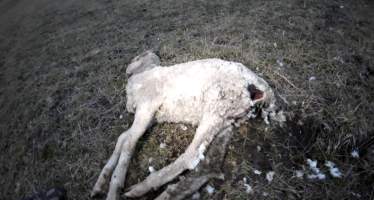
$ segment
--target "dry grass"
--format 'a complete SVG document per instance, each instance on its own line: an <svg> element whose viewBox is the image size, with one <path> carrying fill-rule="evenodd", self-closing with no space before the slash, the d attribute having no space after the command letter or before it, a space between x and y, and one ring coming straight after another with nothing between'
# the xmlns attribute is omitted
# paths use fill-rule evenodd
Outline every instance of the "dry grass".
<svg viewBox="0 0 374 200"><path fill-rule="evenodd" d="M267 127L259 121L251 122L239 128L230 146L224 166L226 181L211 181L217 190L213 196L209 196L202 190L202 199L374 199L374 159L374 123L374 75L374 26L372 10L374 6L370 1L330 1L324 0L248 1L238 0L216 1L183 0L179 1L114 1L98 2L84 1L44 2L40 0L32 4L24 0L17 1L3 0L0 4L0 22L3 26L0 30L0 137L0 175L1 199L18 199L27 194L56 185L65 186L71 199L89 199L88 194L101 168L112 151L118 135L129 127L133 117L125 111L126 64L136 55L146 49L153 48L158 49L164 65L204 58L214 57L241 62L260 74L270 83L277 93L279 103L287 113L289 121L284 127L271 126ZM158 169L175 159L191 140L194 128L183 131L178 124L162 124L154 127L141 141L131 167L126 185L131 185L143 179L148 173L147 169L150 164ZM326 160L334 161L345 175L338 180L329 176L323 181L313 181L294 177L295 170L304 168L306 158L317 159L321 164ZM253 169L265 171L273 170L276 174L274 180L269 184L262 175L253 175ZM253 194L246 194L241 180L246 176L254 190ZM360 159L353 159L349 153L356 148L360 151ZM166 149L159 149L160 143L166 143ZM141 199L151 199L155 194L151 194Z"/></svg>

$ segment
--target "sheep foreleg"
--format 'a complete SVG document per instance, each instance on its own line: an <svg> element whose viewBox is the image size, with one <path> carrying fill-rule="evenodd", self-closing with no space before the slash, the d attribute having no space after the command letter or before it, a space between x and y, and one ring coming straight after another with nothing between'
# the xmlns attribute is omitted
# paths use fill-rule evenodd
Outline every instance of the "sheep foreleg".
<svg viewBox="0 0 374 200"><path fill-rule="evenodd" d="M147 128L152 122L155 112L157 108L149 104L143 104L145 105L140 105L136 111L134 121L130 129L121 135L117 142L116 147L111 157L101 173L99 178L93 190L92 195L94 195L102 191L103 186L106 182L114 168L113 174L111 178L107 200L114 200L119 199L119 190L123 188L127 170L131 158L137 142L142 135L143 135Z"/></svg>

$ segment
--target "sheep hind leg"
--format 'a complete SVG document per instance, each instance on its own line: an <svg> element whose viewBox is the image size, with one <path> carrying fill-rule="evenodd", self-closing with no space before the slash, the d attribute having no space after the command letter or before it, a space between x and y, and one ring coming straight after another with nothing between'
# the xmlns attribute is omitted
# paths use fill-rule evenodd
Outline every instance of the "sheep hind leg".
<svg viewBox="0 0 374 200"><path fill-rule="evenodd" d="M124 196L131 197L138 197L143 195L152 189L156 189L168 182L172 180L184 171L188 169L194 169L203 158L203 154L205 150L214 138L217 133L219 133L224 126L223 119L213 117L209 115L209 116L204 117L197 129L196 133L192 142L184 153L172 163L158 171L151 174L143 181L131 187L129 191Z"/></svg>
<svg viewBox="0 0 374 200"><path fill-rule="evenodd" d="M187 177L174 184L168 185L167 189L162 192L155 200L181 200L191 195L197 191L207 182L211 179L214 178L223 180L225 178L221 172L222 164L223 164L227 148L228 145L233 133L232 131L232 127L230 126L219 133L213 141L209 148L208 152L206 154L206 158L202 163L197 166L196 170L188 174L187 173Z"/></svg>

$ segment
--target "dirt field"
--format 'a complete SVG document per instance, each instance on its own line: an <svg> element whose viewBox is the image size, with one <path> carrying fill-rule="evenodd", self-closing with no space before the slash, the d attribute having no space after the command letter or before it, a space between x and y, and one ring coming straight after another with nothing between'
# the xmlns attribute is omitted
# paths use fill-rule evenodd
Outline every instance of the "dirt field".
<svg viewBox="0 0 374 200"><path fill-rule="evenodd" d="M112 152L118 135L130 126L133 116L125 111L126 67L132 57L148 49L158 50L163 66L197 59L214 57L241 62L264 77L276 91L279 104L287 114L288 122L283 128L275 125L266 126L260 119L252 121L235 130L223 167L225 181L213 180L208 184L216 189L210 196L203 187L200 192L203 199L374 199L374 2L367 0L225 0L120 0L92 1L0 0L0 200L18 200L27 195L56 185L67 188L69 199L89 199L89 193L101 169ZM153 127L140 142L130 168L126 188L147 177L149 165L159 169L179 156L191 140L194 132L194 127L182 128L182 124L161 124ZM326 180L312 180L307 177L310 172L306 162L308 158L318 161L318 166L326 175ZM343 174L341 178L333 178L324 164L327 160L334 162ZM270 182L264 177L267 171L275 171L274 179ZM248 194L242 178L246 178L253 191ZM295 170L304 170L305 176L297 178ZM140 199L150 199L160 192L156 191ZM356 149L360 158L354 158L350 153ZM167 148L159 149L160 143L165 143ZM253 173L256 169L263 172L259 175Z"/></svg>

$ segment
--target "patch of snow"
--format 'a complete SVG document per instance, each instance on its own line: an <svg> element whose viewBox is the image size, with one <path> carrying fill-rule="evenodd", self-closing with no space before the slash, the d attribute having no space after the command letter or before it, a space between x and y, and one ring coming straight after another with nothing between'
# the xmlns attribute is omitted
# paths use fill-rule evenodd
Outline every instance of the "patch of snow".
<svg viewBox="0 0 374 200"><path fill-rule="evenodd" d="M308 179L313 179L311 180L315 179L324 180L326 178L325 174L320 174L322 173L318 174L310 174L306 177L308 177Z"/></svg>
<svg viewBox="0 0 374 200"><path fill-rule="evenodd" d="M215 190L215 188L210 185L207 185L206 188L205 188L209 195L213 194Z"/></svg>
<svg viewBox="0 0 374 200"><path fill-rule="evenodd" d="M180 126L183 131L185 131L189 128L187 126L182 124L181 126Z"/></svg>
<svg viewBox="0 0 374 200"><path fill-rule="evenodd" d="M342 174L338 168L336 167L335 163L334 163L330 161L326 161L325 164L326 167L328 167L331 175L336 178L341 178Z"/></svg>
<svg viewBox="0 0 374 200"><path fill-rule="evenodd" d="M273 180L275 173L274 171L270 171L266 173L266 178L269 183Z"/></svg>
<svg viewBox="0 0 374 200"><path fill-rule="evenodd" d="M284 66L284 64L281 60L277 59L276 61L279 66L282 67Z"/></svg>
<svg viewBox="0 0 374 200"><path fill-rule="evenodd" d="M324 173L320 171L320 170L317 166L317 161L315 160L307 159L307 164L308 164L310 169L312 172L312 174L309 174L308 177L310 179L315 179L324 180L326 177Z"/></svg>
<svg viewBox="0 0 374 200"><path fill-rule="evenodd" d="M352 195L356 197L361 198L361 195L359 193L351 192Z"/></svg>
<svg viewBox="0 0 374 200"><path fill-rule="evenodd" d="M254 192L252 187L248 184L246 183L244 183L245 191L246 193L251 194Z"/></svg>
<svg viewBox="0 0 374 200"><path fill-rule="evenodd" d="M243 179L243 183L245 190L246 193L248 194L252 194L254 192L252 187L248 184L247 179L245 176Z"/></svg>
<svg viewBox="0 0 374 200"><path fill-rule="evenodd" d="M311 76L309 79L309 81L313 81L317 79L316 78L315 76Z"/></svg>
<svg viewBox="0 0 374 200"><path fill-rule="evenodd" d="M153 166L149 166L148 169L150 173L152 173L156 171L154 167Z"/></svg>
<svg viewBox="0 0 374 200"><path fill-rule="evenodd" d="M160 143L160 148L162 149L166 148L166 144L164 143Z"/></svg>
<svg viewBox="0 0 374 200"><path fill-rule="evenodd" d="M295 176L298 178L302 178L304 175L304 171L302 170L296 170L295 172Z"/></svg>
<svg viewBox="0 0 374 200"><path fill-rule="evenodd" d="M262 146L257 145L257 151L260 152L262 148L260 147Z"/></svg>
<svg viewBox="0 0 374 200"><path fill-rule="evenodd" d="M359 158L359 153L358 149L355 149L351 152L351 156L354 158Z"/></svg>
<svg viewBox="0 0 374 200"><path fill-rule="evenodd" d="M312 170L315 171L313 169L317 168L317 161L315 160L307 159L307 163Z"/></svg>
<svg viewBox="0 0 374 200"><path fill-rule="evenodd" d="M257 116L255 110L254 109L250 111L249 111L247 115L248 118L251 119L258 117Z"/></svg>
<svg viewBox="0 0 374 200"><path fill-rule="evenodd" d="M119 119L122 119L123 117L123 115L121 115L120 114Z"/></svg>
<svg viewBox="0 0 374 200"><path fill-rule="evenodd" d="M262 173L262 172L256 169L252 171L257 175L261 175Z"/></svg>

